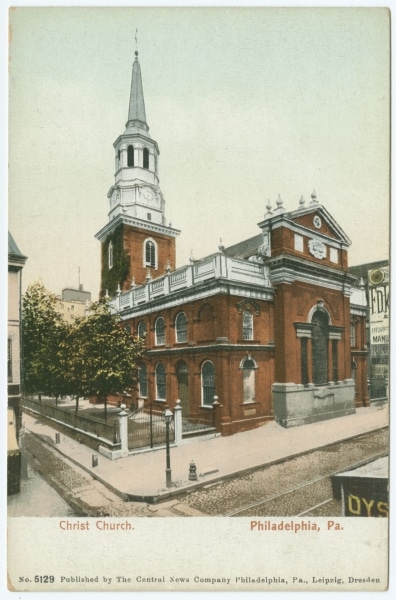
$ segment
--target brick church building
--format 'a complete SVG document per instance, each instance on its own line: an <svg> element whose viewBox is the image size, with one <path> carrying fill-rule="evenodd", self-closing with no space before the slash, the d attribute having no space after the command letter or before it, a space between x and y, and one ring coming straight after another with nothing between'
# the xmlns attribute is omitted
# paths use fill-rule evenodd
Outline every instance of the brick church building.
<svg viewBox="0 0 396 600"><path fill-rule="evenodd" d="M132 394L132 401L152 403L158 412L167 405L172 409L179 398L184 417L194 423L213 423L224 436L252 428L274 419L284 428L354 413L355 408L369 404L367 388L366 299L358 278L348 271L349 238L313 192L308 203L302 198L294 210L286 210L279 196L274 209L268 204L256 236L229 247L220 245L217 252L176 269L176 239L180 232L165 221L165 202L159 185L158 170L159 146L150 134L146 119L140 64L137 51L133 66L128 119L125 130L115 141L115 180L109 191L109 221L96 235L101 244L101 293L110 295L113 308L120 313L123 325L134 335L146 337L146 351L139 370L139 384Z"/></svg>

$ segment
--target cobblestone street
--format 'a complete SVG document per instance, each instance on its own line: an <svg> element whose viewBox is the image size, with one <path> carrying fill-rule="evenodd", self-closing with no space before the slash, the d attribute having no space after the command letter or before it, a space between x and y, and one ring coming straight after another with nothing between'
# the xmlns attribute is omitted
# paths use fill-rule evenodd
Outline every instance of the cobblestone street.
<svg viewBox="0 0 396 600"><path fill-rule="evenodd" d="M45 516L63 516L69 514L92 516L141 517L242 515L240 516L291 516L303 514L313 516L341 516L341 502L332 499L331 474L369 460L388 450L388 429L386 428L306 454L278 464L258 469L246 475L234 476L220 482L209 484L203 488L158 504L149 504L142 502L126 502L101 483L63 456L51 445L46 443L33 434L26 431L23 437L23 448L31 471L37 472L60 496L67 505L55 504L55 514L45 512ZM18 509L18 501L9 499L10 516L29 516L29 501L21 501ZM48 492L43 488L41 493L44 504L48 501ZM29 494L29 487L22 487L21 496Z"/></svg>
<svg viewBox="0 0 396 600"><path fill-rule="evenodd" d="M388 451L388 430L384 429L355 439L330 446L275 465L257 470L248 475L236 477L192 493L182 500L190 506L213 515L232 515L235 511L244 516L292 516L306 513L309 508L309 514L319 516L339 516L341 512L341 503L332 501L327 507L315 512L310 508L332 498L330 474L343 470ZM241 513L239 509L252 506ZM263 501L266 500L265 504L259 506Z"/></svg>

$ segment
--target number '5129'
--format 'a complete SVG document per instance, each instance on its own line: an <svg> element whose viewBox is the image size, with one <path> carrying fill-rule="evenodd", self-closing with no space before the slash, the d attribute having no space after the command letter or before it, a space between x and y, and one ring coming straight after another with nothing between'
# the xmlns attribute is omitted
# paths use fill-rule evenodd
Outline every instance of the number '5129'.
<svg viewBox="0 0 396 600"><path fill-rule="evenodd" d="M35 582L40 583L52 583L55 581L55 577L51 575L36 575L34 579Z"/></svg>

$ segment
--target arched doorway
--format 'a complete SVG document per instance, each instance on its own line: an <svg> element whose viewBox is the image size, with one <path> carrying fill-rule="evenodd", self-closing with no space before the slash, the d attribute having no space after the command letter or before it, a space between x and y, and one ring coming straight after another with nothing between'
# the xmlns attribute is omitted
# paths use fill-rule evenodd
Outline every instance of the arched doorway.
<svg viewBox="0 0 396 600"><path fill-rule="evenodd" d="M180 399L183 417L187 418L189 415L189 409L188 386L188 369L187 364L183 361L178 361L176 372L178 384L178 399Z"/></svg>
<svg viewBox="0 0 396 600"><path fill-rule="evenodd" d="M328 349L329 327L329 320L326 312L317 310L312 317L312 323L313 327L312 332L312 344L313 366L313 381L315 385L325 385L328 381Z"/></svg>
<svg viewBox="0 0 396 600"><path fill-rule="evenodd" d="M243 403L251 403L256 401L255 393L255 372L257 369L257 365L250 355L241 362L240 367L243 373Z"/></svg>

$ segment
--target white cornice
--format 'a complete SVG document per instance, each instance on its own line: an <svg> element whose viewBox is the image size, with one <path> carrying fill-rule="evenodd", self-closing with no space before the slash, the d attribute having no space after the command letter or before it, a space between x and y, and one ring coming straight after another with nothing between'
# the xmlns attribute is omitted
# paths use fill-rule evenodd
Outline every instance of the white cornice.
<svg viewBox="0 0 396 600"><path fill-rule="evenodd" d="M142 139L147 143L154 146L156 151L159 156L160 152L157 142L151 138L151 136L147 133L145 133L140 130L134 132L124 132L123 134L119 135L115 142L112 144L115 149L123 142L127 142L128 140L132 141L136 139Z"/></svg>
<svg viewBox="0 0 396 600"><path fill-rule="evenodd" d="M274 292L268 288L264 290L256 289L252 290L248 290L242 286L240 287L234 284L231 286L221 283L210 289L199 285L189 288L186 294L186 288L182 290L174 292L161 298L124 310L119 313L122 320L143 316L155 312L179 306L191 302L215 296L228 294L246 298L252 298L267 301L272 301L274 296Z"/></svg>
<svg viewBox="0 0 396 600"><path fill-rule="evenodd" d="M141 229L166 235L173 237L177 237L181 231L170 227L143 220L137 218L124 215L118 215L103 227L95 236L100 241L104 241L109 233L116 227L121 224L137 227Z"/></svg>
<svg viewBox="0 0 396 600"><path fill-rule="evenodd" d="M320 277L314 275L312 276L305 274L303 275L291 268L283 267L275 275L272 271L270 276L272 284L278 284L282 283L291 284L297 281L325 288L343 292L344 295L348 297L352 295L352 290L351 286L343 283L342 281L336 282L328 278Z"/></svg>

